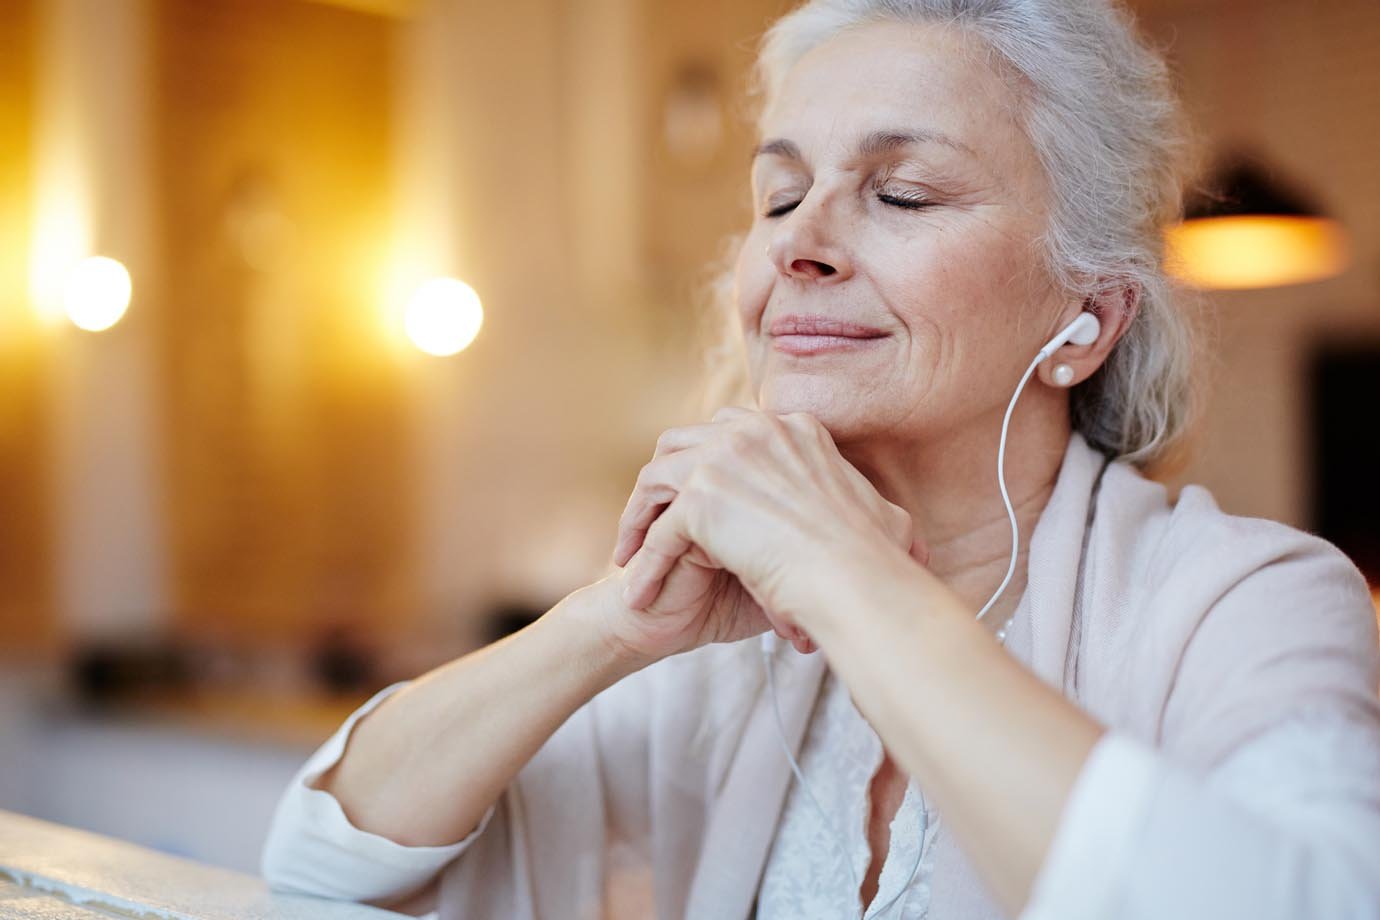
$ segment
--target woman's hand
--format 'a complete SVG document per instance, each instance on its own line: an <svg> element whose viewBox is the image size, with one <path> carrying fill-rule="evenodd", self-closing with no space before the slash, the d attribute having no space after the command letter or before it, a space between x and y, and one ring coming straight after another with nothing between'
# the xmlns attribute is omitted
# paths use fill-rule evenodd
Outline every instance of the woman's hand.
<svg viewBox="0 0 1380 920"><path fill-rule="evenodd" d="M619 649L643 660L652 661L711 643L737 641L773 628L771 621L734 575L710 563L703 554L691 551L671 565L655 601L637 610L625 603L626 571L606 580L610 595L599 604L606 634ZM688 472L695 459L688 451L703 444L722 430L711 424L668 429L659 437L652 460L642 470L620 521L618 540L614 550L614 563L622 567L640 547L648 526L675 496L670 484ZM778 629L783 638L791 639L802 652L813 650L803 635L788 635Z"/></svg>
<svg viewBox="0 0 1380 920"><path fill-rule="evenodd" d="M731 641L772 628L803 652L814 648L797 616L820 596L821 581L845 561L899 550L924 563L929 553L915 538L909 514L879 495L870 482L840 455L829 433L816 419L803 413L781 416L746 409L723 409L710 424L669 430L661 437L655 458L643 470L620 523L614 562L624 565L624 598L631 609L651 614L651 621L687 616L686 600L701 598L697 611L720 637L706 641ZM721 589L723 604L707 589L711 584Z"/></svg>

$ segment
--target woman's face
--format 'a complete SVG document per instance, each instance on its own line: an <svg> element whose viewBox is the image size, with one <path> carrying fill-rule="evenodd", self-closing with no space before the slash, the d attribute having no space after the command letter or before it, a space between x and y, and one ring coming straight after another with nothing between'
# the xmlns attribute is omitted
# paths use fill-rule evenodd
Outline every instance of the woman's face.
<svg viewBox="0 0 1380 920"><path fill-rule="evenodd" d="M877 437L931 437L1004 408L1021 374L1064 315L1071 316L1043 270L1037 243L1046 221L1044 176L1033 149L1013 119L1015 98L978 43L949 28L878 24L843 33L810 51L791 70L760 121L762 143L751 167L755 217L736 264L736 299L746 339L751 380L763 410L812 412L841 441Z"/></svg>

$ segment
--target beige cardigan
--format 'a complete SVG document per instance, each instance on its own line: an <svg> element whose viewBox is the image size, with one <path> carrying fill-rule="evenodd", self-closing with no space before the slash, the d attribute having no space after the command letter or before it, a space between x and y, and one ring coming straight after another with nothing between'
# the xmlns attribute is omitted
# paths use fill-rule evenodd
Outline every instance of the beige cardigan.
<svg viewBox="0 0 1380 920"><path fill-rule="evenodd" d="M441 867L440 914L448 918L625 918L645 916L648 900L661 920L738 920L749 917L791 777L766 695L759 641L710 646L661 661L608 689L574 714L544 745L471 835L451 848L406 848L350 828L333 798L306 785L337 759L354 718L308 763L285 795L265 850L264 872L277 889L360 899L388 896L416 886ZM1070 440L1054 491L1030 539L1028 582L1006 644L1011 654L1121 737L1134 739L1188 770L1208 770L1260 733L1294 715L1320 712L1355 720L1369 731L1380 724L1376 625L1368 588L1353 564L1328 542L1278 523L1224 514L1201 487L1187 486L1172 506L1164 488L1121 461L1111 463L1076 434ZM953 837L941 832L937 837L929 916L943 920L1002 916ZM798 752L827 665L821 653L803 656L773 638L774 676L788 740ZM383 877L352 888L311 869L328 855L342 878ZM1080 583L1079 560L1086 541L1086 559Z"/></svg>

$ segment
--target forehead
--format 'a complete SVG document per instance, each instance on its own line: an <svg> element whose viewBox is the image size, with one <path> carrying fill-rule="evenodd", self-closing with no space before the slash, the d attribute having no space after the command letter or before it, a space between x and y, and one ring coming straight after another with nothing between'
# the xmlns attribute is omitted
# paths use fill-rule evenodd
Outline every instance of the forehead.
<svg viewBox="0 0 1380 920"><path fill-rule="evenodd" d="M1029 166L1033 153L1015 120L1016 96L981 41L952 27L883 22L850 29L811 49L789 69L762 116L758 127L763 138L785 138L794 142L808 161L823 162L852 153L859 140L880 126L919 134L941 134L958 143L923 143L925 155L975 166L994 177L1013 177Z"/></svg>

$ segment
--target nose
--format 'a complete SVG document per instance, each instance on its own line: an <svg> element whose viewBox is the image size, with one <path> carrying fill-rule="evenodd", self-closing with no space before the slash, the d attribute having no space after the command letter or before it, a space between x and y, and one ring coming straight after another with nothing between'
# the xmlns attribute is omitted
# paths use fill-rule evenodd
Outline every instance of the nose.
<svg viewBox="0 0 1380 920"><path fill-rule="evenodd" d="M812 200L808 193L800 204L782 218L768 245L768 254L780 275L806 282L839 282L852 274L851 261L842 242L836 216L832 212L827 199L819 198Z"/></svg>

